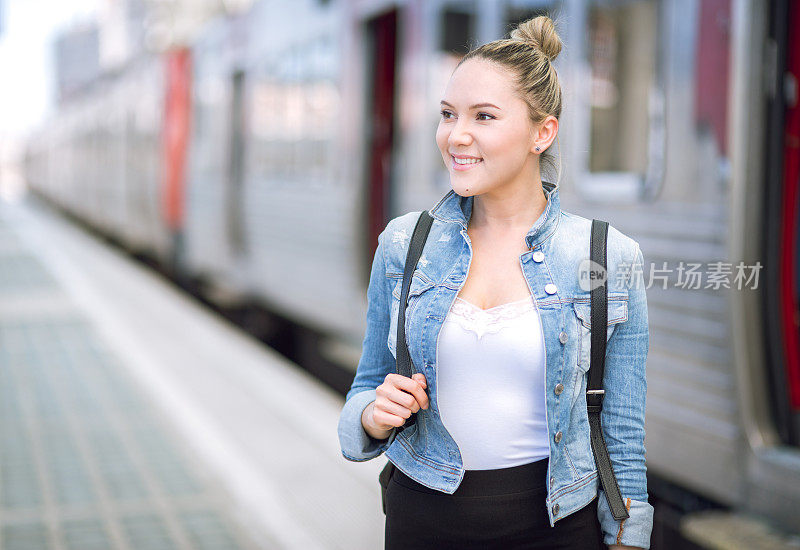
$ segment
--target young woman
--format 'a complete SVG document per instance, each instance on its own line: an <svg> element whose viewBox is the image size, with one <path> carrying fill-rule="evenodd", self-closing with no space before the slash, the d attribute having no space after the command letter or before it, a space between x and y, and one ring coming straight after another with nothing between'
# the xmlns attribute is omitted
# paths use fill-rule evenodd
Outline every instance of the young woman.
<svg viewBox="0 0 800 550"><path fill-rule="evenodd" d="M411 283L406 318L406 341L416 372L409 378L395 374L397 321L403 270L410 239L420 211L394 218L380 235L369 284L367 326L361 359L337 427L344 457L358 462L384 454L397 467L386 492L386 549L526 549L649 548L653 510L647 499L644 438L645 368L649 337L641 252L638 243L609 225L607 245L608 320L602 429L629 518L619 521L613 519L600 483L590 445L586 393L591 338L590 293L578 276L589 254L591 220L560 210L557 185L540 180L540 162L558 133L562 93L552 62L562 47L550 17L540 16L518 25L509 38L488 43L467 54L456 67L446 88L436 138L453 187L429 212L434 221ZM398 431L412 413L417 413L415 424Z"/></svg>

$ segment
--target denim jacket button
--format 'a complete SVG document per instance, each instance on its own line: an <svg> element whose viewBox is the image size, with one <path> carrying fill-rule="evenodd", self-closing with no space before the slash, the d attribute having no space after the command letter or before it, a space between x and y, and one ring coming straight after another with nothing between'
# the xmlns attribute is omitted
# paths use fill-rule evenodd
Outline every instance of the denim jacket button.
<svg viewBox="0 0 800 550"><path fill-rule="evenodd" d="M558 443L561 441L562 437L562 433L563 432L559 431L554 435L554 440L557 444Z"/></svg>
<svg viewBox="0 0 800 550"><path fill-rule="evenodd" d="M555 293L557 289L556 285L552 283L548 283L544 288L545 292L549 294L553 294Z"/></svg>
<svg viewBox="0 0 800 550"><path fill-rule="evenodd" d="M552 510L554 516L558 515L559 509L559 504L557 503L553 505Z"/></svg>
<svg viewBox="0 0 800 550"><path fill-rule="evenodd" d="M565 344L567 342L568 338L568 336L566 332L562 331L559 335L559 341L563 344Z"/></svg>
<svg viewBox="0 0 800 550"><path fill-rule="evenodd" d="M564 387L563 384L559 383L555 386L554 391L556 395L560 395L563 391Z"/></svg>
<svg viewBox="0 0 800 550"><path fill-rule="evenodd" d="M555 483L555 479L554 476L551 476L549 482L550 480L550 484L552 487Z"/></svg>
<svg viewBox="0 0 800 550"><path fill-rule="evenodd" d="M541 250L537 250L533 253L532 257L534 261L538 263L542 262L544 258L544 254Z"/></svg>

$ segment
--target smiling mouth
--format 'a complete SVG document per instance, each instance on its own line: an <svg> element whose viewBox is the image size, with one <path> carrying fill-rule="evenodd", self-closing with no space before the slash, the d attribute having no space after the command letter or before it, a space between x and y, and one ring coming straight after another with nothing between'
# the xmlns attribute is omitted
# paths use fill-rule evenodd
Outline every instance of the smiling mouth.
<svg viewBox="0 0 800 550"><path fill-rule="evenodd" d="M451 158L456 164L463 165L476 164L483 161L479 158L459 159L457 158L452 155L451 154Z"/></svg>
<svg viewBox="0 0 800 550"><path fill-rule="evenodd" d="M483 162L483 159L457 159L451 154L451 165L454 170L461 171L469 170L475 166Z"/></svg>

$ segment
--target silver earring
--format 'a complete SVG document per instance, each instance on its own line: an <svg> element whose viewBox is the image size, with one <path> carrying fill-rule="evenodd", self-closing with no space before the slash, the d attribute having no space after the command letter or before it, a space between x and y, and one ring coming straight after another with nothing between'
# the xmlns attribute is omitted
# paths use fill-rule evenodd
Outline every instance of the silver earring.
<svg viewBox="0 0 800 550"><path fill-rule="evenodd" d="M540 147L538 146L535 148L537 152L540 151Z"/></svg>

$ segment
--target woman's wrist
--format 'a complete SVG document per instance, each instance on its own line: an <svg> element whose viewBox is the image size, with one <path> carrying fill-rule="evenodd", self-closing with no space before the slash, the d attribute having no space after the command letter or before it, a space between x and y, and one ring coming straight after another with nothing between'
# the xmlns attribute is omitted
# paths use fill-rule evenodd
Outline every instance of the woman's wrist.
<svg viewBox="0 0 800 550"><path fill-rule="evenodd" d="M371 401L364 409L362 413L361 422L367 434L375 439L381 440L386 439L390 436L392 429L385 430L375 427L373 421L372 412L374 407L375 401Z"/></svg>

